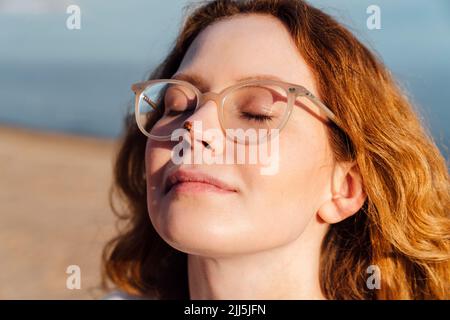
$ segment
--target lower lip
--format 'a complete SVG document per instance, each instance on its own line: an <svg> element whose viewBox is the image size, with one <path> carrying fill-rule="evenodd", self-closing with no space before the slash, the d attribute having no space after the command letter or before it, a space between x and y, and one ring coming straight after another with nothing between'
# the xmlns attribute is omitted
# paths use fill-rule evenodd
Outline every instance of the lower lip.
<svg viewBox="0 0 450 320"><path fill-rule="evenodd" d="M217 193L228 194L235 193L235 191L227 190L223 189L211 184L199 182L183 182L175 185L169 190L169 194L171 192L196 193L207 192L213 192Z"/></svg>

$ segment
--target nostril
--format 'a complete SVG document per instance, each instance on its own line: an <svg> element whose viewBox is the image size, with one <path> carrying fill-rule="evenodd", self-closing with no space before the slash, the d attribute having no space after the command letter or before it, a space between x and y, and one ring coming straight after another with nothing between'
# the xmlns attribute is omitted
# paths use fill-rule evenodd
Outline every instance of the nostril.
<svg viewBox="0 0 450 320"><path fill-rule="evenodd" d="M203 146L207 148L207 149L211 149L210 143L209 145L206 141L201 140L203 141L202 142Z"/></svg>
<svg viewBox="0 0 450 320"><path fill-rule="evenodd" d="M189 131L190 132L191 132L192 126L193 126L191 121L187 120L183 123L183 128ZM207 142L203 140L202 139L202 143L205 148L210 149L211 149L211 145Z"/></svg>

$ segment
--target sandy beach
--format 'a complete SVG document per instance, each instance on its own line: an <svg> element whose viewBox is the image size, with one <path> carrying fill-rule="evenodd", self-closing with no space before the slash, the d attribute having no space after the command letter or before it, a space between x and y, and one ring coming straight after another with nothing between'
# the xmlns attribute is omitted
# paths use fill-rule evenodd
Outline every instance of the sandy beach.
<svg viewBox="0 0 450 320"><path fill-rule="evenodd" d="M102 297L103 293L97 288L100 280L100 255L103 245L114 233L115 220L108 203L108 189L111 183L113 156L118 143L113 140L81 137L6 127L0 127L0 299L92 299ZM78 265L81 270L81 289L68 290L66 286L67 277L66 270L69 265Z"/></svg>

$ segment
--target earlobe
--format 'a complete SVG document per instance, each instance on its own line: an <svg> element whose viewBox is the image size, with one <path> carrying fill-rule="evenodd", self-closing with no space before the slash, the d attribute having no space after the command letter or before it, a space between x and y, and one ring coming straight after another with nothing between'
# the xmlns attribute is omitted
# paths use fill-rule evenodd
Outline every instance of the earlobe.
<svg viewBox="0 0 450 320"><path fill-rule="evenodd" d="M362 180L358 166L354 163L342 163L335 166L333 173L333 181L329 199L324 202L318 211L319 216L327 223L331 224L339 222L355 214L363 205L367 197L364 189Z"/></svg>

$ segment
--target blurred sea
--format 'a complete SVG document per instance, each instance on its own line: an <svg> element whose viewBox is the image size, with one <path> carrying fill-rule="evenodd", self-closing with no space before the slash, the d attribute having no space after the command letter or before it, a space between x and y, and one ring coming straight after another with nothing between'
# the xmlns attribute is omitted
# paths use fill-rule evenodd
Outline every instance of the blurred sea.
<svg viewBox="0 0 450 320"><path fill-rule="evenodd" d="M61 131L78 134L111 137L117 136L121 130L122 120L132 100L130 85L133 81L138 81L136 74L140 73L139 66L88 64L82 64L60 64L14 65L2 66L0 76L1 97L0 122L48 130Z"/></svg>

